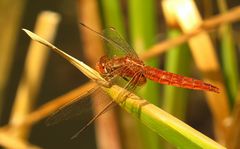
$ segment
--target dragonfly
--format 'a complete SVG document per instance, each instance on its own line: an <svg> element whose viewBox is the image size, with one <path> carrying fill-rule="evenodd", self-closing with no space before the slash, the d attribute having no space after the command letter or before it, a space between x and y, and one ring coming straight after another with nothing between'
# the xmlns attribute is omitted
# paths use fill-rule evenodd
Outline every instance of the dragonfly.
<svg viewBox="0 0 240 149"><path fill-rule="evenodd" d="M107 80L110 81L117 77L123 78L124 80L128 80L124 87L127 90L131 92L135 90L136 88L144 85L147 81L147 79L151 80L157 83L183 88L189 89L196 90L208 91L216 93L220 93L219 88L209 83L196 79L165 71L165 70L158 69L150 66L146 66L142 60L139 57L135 51L119 33L113 28L108 28L103 31L103 33L98 32L82 23L80 25L100 37L116 49L120 50L124 54L121 56L102 56L96 64L96 69L100 74L103 77ZM82 104L82 101L73 100L74 102L69 103L62 107L57 111L50 116L47 121L47 124L55 123L56 122L61 121L61 119L69 119L66 117L70 115L71 111L75 111L79 104ZM111 108L115 103L113 100L103 108L103 110L98 113L83 127L71 138L75 138L101 115ZM124 93L119 93L119 98L121 98Z"/></svg>
<svg viewBox="0 0 240 149"><path fill-rule="evenodd" d="M128 78L130 81L127 87L132 85L134 89L137 86L141 86L145 84L147 79L149 79L157 83L183 88L195 90L209 91L211 92L220 93L219 88L209 83L196 79L169 72L149 66L146 66L142 60L138 56L134 49L120 36L114 28L109 28L104 31L106 32L110 32L110 35L106 34L110 37L108 37L98 32L83 24L80 24L85 28L95 33L109 43L125 53L125 56L120 57L116 56L110 58L107 56L102 56L95 66L97 70L105 79L110 80L114 77L119 76L123 78Z"/></svg>

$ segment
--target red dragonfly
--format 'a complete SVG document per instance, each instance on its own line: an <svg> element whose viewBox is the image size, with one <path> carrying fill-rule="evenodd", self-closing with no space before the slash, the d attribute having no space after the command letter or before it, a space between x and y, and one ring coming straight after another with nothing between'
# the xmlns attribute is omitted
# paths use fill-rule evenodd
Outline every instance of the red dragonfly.
<svg viewBox="0 0 240 149"><path fill-rule="evenodd" d="M208 83L203 82L203 81L183 76L162 70L149 66L145 66L143 61L139 58L134 49L129 46L127 42L116 32L114 28L110 28L105 30L107 37L83 24L80 25L95 33L102 38L117 48L125 53L125 56L119 57L114 57L110 58L106 56L101 57L99 62L96 64L96 68L99 73L104 77L109 80L114 77L119 76L125 78L131 78L128 86L140 86L145 84L147 78L158 83L168 85L184 88L196 90L210 91L212 92L219 93L219 88L216 87ZM136 87L131 87L134 88Z"/></svg>
<svg viewBox="0 0 240 149"><path fill-rule="evenodd" d="M147 78L158 83L168 85L184 88L196 90L210 91L212 92L219 93L219 88L216 87L208 83L203 82L203 81L183 76L162 70L149 66L145 66L144 63L138 56L134 50L116 31L114 28L109 28L104 30L105 35L102 34L81 23L82 26L98 35L115 48L120 50L124 55L119 57L115 56L111 57L105 56L101 57L99 61L97 62L96 67L97 70L105 79L110 81L117 77L121 77L128 80L128 82L124 88L132 92L137 86L141 86L145 84ZM86 103L85 100L74 100L73 102L69 103L56 112L47 120L47 124L51 125L63 120L69 119L69 118L79 114L73 113L82 108L86 107ZM78 134L84 130L96 119L101 115L107 111L111 106L115 104L113 100L104 107L102 111L97 114L79 131L71 138L76 138ZM85 105L80 107L79 109L79 105Z"/></svg>

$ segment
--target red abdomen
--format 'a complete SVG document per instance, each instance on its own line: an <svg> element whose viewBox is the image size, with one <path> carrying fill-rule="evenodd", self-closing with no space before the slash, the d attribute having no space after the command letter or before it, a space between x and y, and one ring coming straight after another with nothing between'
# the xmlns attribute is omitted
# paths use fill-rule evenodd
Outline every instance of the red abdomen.
<svg viewBox="0 0 240 149"><path fill-rule="evenodd" d="M145 77L156 82L163 84L170 85L178 87L191 89L198 90L212 91L213 92L219 93L219 88L216 87L210 84L204 82L200 80L190 78L186 77L176 74L165 71L148 66L146 66L144 67Z"/></svg>

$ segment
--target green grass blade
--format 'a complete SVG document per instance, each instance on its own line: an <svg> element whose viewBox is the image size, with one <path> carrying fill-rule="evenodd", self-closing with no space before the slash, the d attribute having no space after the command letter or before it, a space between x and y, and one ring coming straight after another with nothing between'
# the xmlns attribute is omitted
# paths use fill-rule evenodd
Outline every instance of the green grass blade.
<svg viewBox="0 0 240 149"><path fill-rule="evenodd" d="M181 121L154 105L149 103L145 100L140 100L140 98L132 94L123 102L118 101L117 99L119 91L123 88L119 88L119 87L114 85L110 88L104 88L105 91L123 108L131 114L138 119L144 124L158 134L164 138L169 142L175 146L179 148L185 149L196 149L200 148L209 149L223 149L224 147L220 145L206 136L195 130L183 122Z"/></svg>

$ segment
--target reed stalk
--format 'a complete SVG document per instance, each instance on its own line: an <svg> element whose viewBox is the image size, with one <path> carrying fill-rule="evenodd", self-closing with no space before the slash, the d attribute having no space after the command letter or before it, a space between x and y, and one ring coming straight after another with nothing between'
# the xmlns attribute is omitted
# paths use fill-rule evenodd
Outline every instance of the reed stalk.
<svg viewBox="0 0 240 149"><path fill-rule="evenodd" d="M5 91L7 83L9 80L10 72L12 67L12 63L14 59L14 55L15 53L14 49L16 44L16 40L17 40L20 27L19 28L21 21L23 12L25 5L25 0L18 0L14 1L14 6L12 2L13 1L3 0L2 0L0 4L0 27L1 25L0 34L1 34L0 39L0 73L1 71L0 80L0 126L3 121L2 120L2 114L4 106L5 95Z"/></svg>
<svg viewBox="0 0 240 149"><path fill-rule="evenodd" d="M31 42L26 59L24 68L23 72L17 91L9 123L14 126L23 120L29 114L32 109L35 102L34 99L36 99L41 85L41 81L44 74L45 67L46 65L49 52L46 47L38 44L34 42ZM55 36L58 23L60 19L60 16L54 12L44 11L38 17L35 29L35 32L43 36L49 41L53 41ZM15 131L13 135L22 138L28 138L28 132L30 131L30 127L25 127Z"/></svg>

